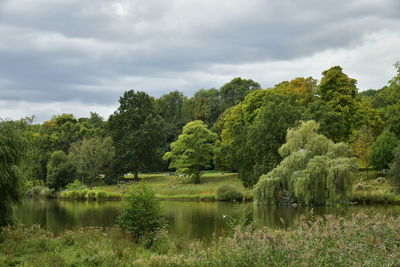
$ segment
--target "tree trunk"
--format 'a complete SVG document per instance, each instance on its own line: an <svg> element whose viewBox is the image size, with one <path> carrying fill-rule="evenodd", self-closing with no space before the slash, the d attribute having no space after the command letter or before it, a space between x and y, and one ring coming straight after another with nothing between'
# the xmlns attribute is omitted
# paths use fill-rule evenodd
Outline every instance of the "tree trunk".
<svg viewBox="0 0 400 267"><path fill-rule="evenodd" d="M134 176L133 180L138 181L139 181L138 170L135 170L134 172Z"/></svg>
<svg viewBox="0 0 400 267"><path fill-rule="evenodd" d="M200 170L201 169L197 168L194 173L194 175L193 180L194 184L198 184L201 183L200 178Z"/></svg>

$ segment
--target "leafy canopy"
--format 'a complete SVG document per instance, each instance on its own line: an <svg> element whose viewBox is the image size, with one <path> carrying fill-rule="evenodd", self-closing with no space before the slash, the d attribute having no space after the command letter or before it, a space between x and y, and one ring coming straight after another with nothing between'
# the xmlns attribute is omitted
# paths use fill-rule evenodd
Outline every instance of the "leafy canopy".
<svg viewBox="0 0 400 267"><path fill-rule="evenodd" d="M299 127L287 130L286 142L279 150L280 156L285 157L279 165L271 171L261 177L254 189L254 196L256 205L268 205L287 204L293 202L297 202L316 205L324 205L344 202L348 201L351 192L353 172L356 170L356 164L351 148L347 145L343 143L334 143L324 136L317 133L319 124L314 121L302 122Z"/></svg>
<svg viewBox="0 0 400 267"><path fill-rule="evenodd" d="M20 130L14 122L10 121L0 121L0 196L0 227L7 225L12 223L12 207L13 203L17 202L22 198L23 188L23 179L19 167L23 159L25 143Z"/></svg>
<svg viewBox="0 0 400 267"><path fill-rule="evenodd" d="M92 187L94 182L100 174L104 174L109 168L114 157L115 153L112 140L110 137L103 138L99 137L95 137L91 138L87 138L79 142L72 145L70 154L69 155L71 161L74 165L82 178L83 182L90 187Z"/></svg>
<svg viewBox="0 0 400 267"><path fill-rule="evenodd" d="M196 120L188 123L184 126L183 131L176 141L171 144L171 151L166 153L163 158L166 160L171 160L169 167L172 168L176 168L178 173L181 173L192 177L194 183L200 183L200 170L211 166L214 150L214 143L217 138L217 135L207 128L205 124L200 120Z"/></svg>

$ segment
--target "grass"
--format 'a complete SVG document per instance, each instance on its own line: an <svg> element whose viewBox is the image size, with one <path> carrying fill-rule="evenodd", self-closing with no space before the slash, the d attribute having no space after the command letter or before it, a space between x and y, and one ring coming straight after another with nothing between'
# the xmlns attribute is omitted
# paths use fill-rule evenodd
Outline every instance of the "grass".
<svg viewBox="0 0 400 267"><path fill-rule="evenodd" d="M236 173L222 173L215 171L211 171L203 173L200 184L193 184L188 182L186 178L181 178L175 175L170 176L165 173L159 173L141 174L140 178L144 180L154 190L157 198L165 200L207 200L211 201L216 200L216 192L219 187L228 184L237 188L242 192L246 199L251 200L252 198L252 190L244 188ZM124 195L128 192L129 186L134 183L129 175L127 177L125 183L118 185L99 185L94 188L96 190L101 190L110 193L118 193Z"/></svg>
<svg viewBox="0 0 400 267"><path fill-rule="evenodd" d="M181 178L175 175L167 175L167 173L145 173L140 175L140 178L146 182L154 191L158 199L165 200L188 200L213 201L225 199L217 195L218 190L227 186L235 188L238 192L242 194L245 200L252 201L252 189L244 188L236 173L223 173L216 171L208 171L203 173L200 184L193 184L187 181L187 178ZM379 177L380 173L372 170L367 171L363 170L358 172L354 180L352 193L351 202L361 204L400 204L400 195L396 193L394 187L385 178ZM117 200L125 197L128 192L131 185L136 183L131 175L127 175L124 182L118 185L108 185L100 184L96 186L88 192L84 190L65 190L58 195L62 199L113 200ZM37 187L38 191L48 193L42 188Z"/></svg>
<svg viewBox="0 0 400 267"><path fill-rule="evenodd" d="M141 244L133 243L129 237L117 229L85 228L74 231L67 231L60 235L56 236L37 227L25 228L21 226L4 228L0 236L0 266L147 266L332 266L398 266L400 262L400 217L388 217L378 214L359 214L350 219L340 218L332 216L309 221L303 218L298 224L285 230L279 230L267 228L257 229L250 226L243 230L239 227L230 235L219 238L215 238L209 243L204 243L193 241L180 241L172 239L167 232L161 232L157 237L153 245L146 248Z"/></svg>

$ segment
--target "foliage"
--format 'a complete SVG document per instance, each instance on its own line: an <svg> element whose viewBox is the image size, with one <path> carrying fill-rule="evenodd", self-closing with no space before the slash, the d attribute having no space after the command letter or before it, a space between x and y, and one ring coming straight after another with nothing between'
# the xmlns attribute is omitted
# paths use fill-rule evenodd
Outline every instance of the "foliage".
<svg viewBox="0 0 400 267"><path fill-rule="evenodd" d="M226 217L226 222L230 233L232 234L236 232L239 228L242 231L249 230L249 232L252 230L253 226L251 225L252 221L252 207L244 204L245 203L235 203L232 209L232 214Z"/></svg>
<svg viewBox="0 0 400 267"><path fill-rule="evenodd" d="M244 197L241 191L236 187L228 184L224 184L224 185L219 186L216 191L216 199L219 200L228 201L243 200L243 196Z"/></svg>
<svg viewBox="0 0 400 267"><path fill-rule="evenodd" d="M29 197L38 197L50 199L52 198L56 198L56 193L54 189L51 189L47 187L41 186L35 186L28 189L26 195Z"/></svg>
<svg viewBox="0 0 400 267"><path fill-rule="evenodd" d="M295 95L299 103L306 105L310 103L314 100L317 87L317 81L311 77L305 78L301 77L297 77L289 82L285 81L275 85L276 90L280 93L291 95Z"/></svg>
<svg viewBox="0 0 400 267"><path fill-rule="evenodd" d="M52 189L58 190L64 188L68 184L73 181L76 177L76 169L73 165L69 160L67 155L63 151L59 150L53 152L47 165L47 179L46 184Z"/></svg>
<svg viewBox="0 0 400 267"><path fill-rule="evenodd" d="M220 115L224 110L219 90L212 88L207 90L201 89L196 92L193 97L194 105L194 116L195 120L201 120L205 122L208 126L212 126L217 120Z"/></svg>
<svg viewBox="0 0 400 267"><path fill-rule="evenodd" d="M370 157L372 149L372 146L375 140L374 141L374 136L371 128L364 126L355 133L353 139L353 144L354 152L355 156L357 156L362 165L360 165L368 169L370 166ZM368 172L367 175L368 177Z"/></svg>
<svg viewBox="0 0 400 267"><path fill-rule="evenodd" d="M144 170L146 166L150 166L156 157L160 154L159 151L164 144L165 140L165 134L163 130L165 125L164 121L157 113L154 107L154 99L143 92L135 92L131 90L124 93L119 102L120 104L117 110L109 117L108 124L109 131L112 137L115 148L116 157L112 165L111 172L113 176L121 176L127 173L131 172L135 174L135 178L138 179L138 172Z"/></svg>
<svg viewBox="0 0 400 267"><path fill-rule="evenodd" d="M73 182L68 184L65 188L67 190L76 190L87 189L87 186L80 181L81 180L75 179Z"/></svg>
<svg viewBox="0 0 400 267"><path fill-rule="evenodd" d="M245 141L242 145L236 147L238 160L238 168L239 178L247 188L255 185L261 175L271 170L281 161L281 157L278 152L279 147L284 143L287 129L294 126L297 121L301 118L301 106L297 104L295 98L279 94L271 94L265 101L264 105L259 111L252 124L247 126L247 131L243 137Z"/></svg>
<svg viewBox="0 0 400 267"><path fill-rule="evenodd" d="M131 234L138 241L142 238L153 239L156 232L163 227L163 222L160 213L160 206L158 201L155 197L155 195L151 188L142 182L142 183L132 186L121 214L118 220L118 224L121 229Z"/></svg>
<svg viewBox="0 0 400 267"><path fill-rule="evenodd" d="M288 200L284 197L287 195L295 196L295 201L307 204L324 205L349 201L352 185L352 179L356 166L351 149L343 143L334 143L322 135L317 134L319 124L314 121L307 122L302 122L299 127L288 130L286 138L286 142L279 150L280 156L285 157L279 165L271 171L261 177L254 189L254 194L255 204L260 205L271 205L282 204Z"/></svg>
<svg viewBox="0 0 400 267"><path fill-rule="evenodd" d="M112 139L109 137L105 138L97 137L93 137L84 139L80 142L73 144L69 156L71 161L74 165L78 173L82 178L83 182L92 188L93 184L100 174L104 173L110 168L111 162L115 155Z"/></svg>
<svg viewBox="0 0 400 267"><path fill-rule="evenodd" d="M388 169L390 164L393 160L394 156L393 151L399 143L399 139L393 133L388 130L384 130L378 137L372 147L371 157L371 161L376 170L382 171Z"/></svg>
<svg viewBox="0 0 400 267"><path fill-rule="evenodd" d="M171 151L166 153L164 156L164 160L171 160L169 167L172 168L176 168L178 173L182 173L191 177L194 183L200 183L200 173L201 169L210 167L213 157L214 147L214 143L217 137L216 134L209 130L202 121L197 120L190 122L184 126L183 131L176 141L171 144Z"/></svg>
<svg viewBox="0 0 400 267"><path fill-rule="evenodd" d="M393 152L394 158L391 164L390 163L390 168L388 173L388 177L397 188L398 192L400 188L400 145L395 148Z"/></svg>
<svg viewBox="0 0 400 267"><path fill-rule="evenodd" d="M13 121L0 121L0 196L0 227L12 223L12 207L13 203L18 202L22 197L24 188L23 183L24 182L19 168L24 156L24 148L25 146L21 131Z"/></svg>
<svg viewBox="0 0 400 267"><path fill-rule="evenodd" d="M324 103L333 108L334 112L339 113L342 118L342 123L344 128L343 131L336 141L343 141L347 139L355 122L356 122L355 115L357 107L356 95L357 93L356 80L348 77L342 70L341 66L335 66L321 73L323 76L317 89L317 92Z"/></svg>
<svg viewBox="0 0 400 267"><path fill-rule="evenodd" d="M236 77L229 82L223 85L220 89L221 99L223 103L225 109L232 106L236 105L243 101L247 94L254 90L261 89L260 84L250 79L243 79L239 77Z"/></svg>

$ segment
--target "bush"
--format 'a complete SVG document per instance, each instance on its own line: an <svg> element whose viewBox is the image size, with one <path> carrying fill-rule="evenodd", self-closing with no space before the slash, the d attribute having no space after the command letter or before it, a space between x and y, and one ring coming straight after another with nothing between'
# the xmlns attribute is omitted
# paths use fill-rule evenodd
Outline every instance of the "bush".
<svg viewBox="0 0 400 267"><path fill-rule="evenodd" d="M216 192L216 198L217 200L230 201L237 200L241 200L243 199L243 195L241 191L235 187L227 184L226 184L219 187Z"/></svg>
<svg viewBox="0 0 400 267"><path fill-rule="evenodd" d="M78 190L87 189L87 186L84 184L79 180L76 179L71 183L66 186L67 191L68 190Z"/></svg>
<svg viewBox="0 0 400 267"><path fill-rule="evenodd" d="M54 189L49 189L48 187L40 186L34 186L27 190L27 193L26 193L28 197L37 197L50 198L54 198L56 197L56 193Z"/></svg>
<svg viewBox="0 0 400 267"><path fill-rule="evenodd" d="M90 191L88 191L86 196L87 198L87 200L95 200L96 198L96 192L92 190Z"/></svg>
<svg viewBox="0 0 400 267"><path fill-rule="evenodd" d="M107 193L103 191L98 191L96 194L96 199L100 200L103 199L101 200L107 199Z"/></svg>
<svg viewBox="0 0 400 267"><path fill-rule="evenodd" d="M149 240L153 240L156 232L162 228L163 224L160 214L160 208L159 201L155 198L155 194L150 187L141 182L140 184L132 186L121 214L117 222L121 229L132 234L136 241L138 241L143 238Z"/></svg>

